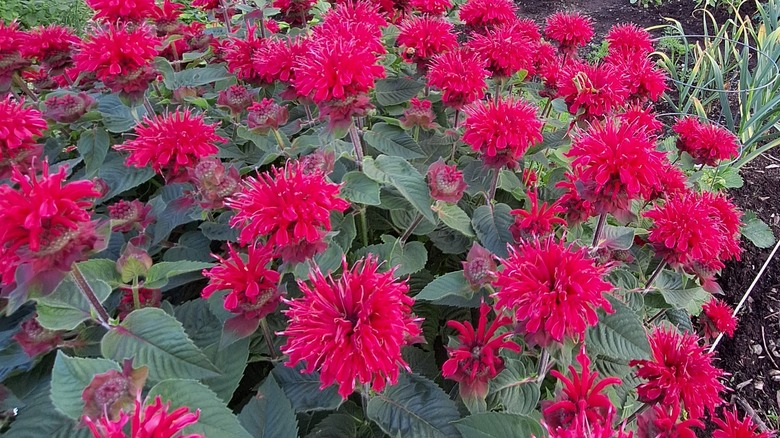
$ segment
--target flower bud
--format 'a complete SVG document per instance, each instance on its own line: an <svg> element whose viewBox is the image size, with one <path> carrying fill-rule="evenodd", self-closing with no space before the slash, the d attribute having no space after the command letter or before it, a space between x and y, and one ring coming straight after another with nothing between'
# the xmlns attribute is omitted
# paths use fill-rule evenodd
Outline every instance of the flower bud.
<svg viewBox="0 0 780 438"><path fill-rule="evenodd" d="M217 158L213 157L208 157L201 160L190 173L190 178L197 189L196 194L201 207L206 208L221 208L225 199L233 194L238 190L241 180L238 170L234 167L226 168L222 162Z"/></svg>
<svg viewBox="0 0 780 438"><path fill-rule="evenodd" d="M82 393L82 399L84 403L83 415L90 418L98 418L106 414L111 419L116 419L124 407L132 406L142 390L148 375L148 367L144 366L136 369L132 369L132 360L126 359L121 372L114 369L95 375Z"/></svg>
<svg viewBox="0 0 780 438"><path fill-rule="evenodd" d="M433 129L438 125L434 122L435 118L435 115L432 109L432 105L431 101L425 100L421 101L416 97L411 99L409 108L405 110L403 115L400 119L401 125L406 129L410 129L413 127L418 126L423 129Z"/></svg>
<svg viewBox="0 0 780 438"><path fill-rule="evenodd" d="M123 282L129 282L134 278L145 276L147 272L153 264L152 259L144 249L137 247L131 243L128 243L125 248L122 254L116 263L116 269L121 275Z"/></svg>
<svg viewBox="0 0 780 438"><path fill-rule="evenodd" d="M427 173L428 183L431 191L431 195L434 199L446 202L457 203L461 198L467 186L464 180L462 172L457 170L456 165L446 165L442 159L440 159L431 165Z"/></svg>
<svg viewBox="0 0 780 438"><path fill-rule="evenodd" d="M252 94L248 89L241 85L235 84L219 92L216 103L220 106L228 108L233 115L239 114L246 109L252 104Z"/></svg>
<svg viewBox="0 0 780 438"><path fill-rule="evenodd" d="M62 340L61 332L47 329L43 327L37 322L37 314L31 318L23 322L20 326L20 330L12 338L17 342L28 357L33 358L47 353L55 349Z"/></svg>
<svg viewBox="0 0 780 438"><path fill-rule="evenodd" d="M77 93L69 93L57 96L52 96L46 99L45 104L46 108L43 114L48 118L57 122L67 124L75 122L79 119L95 104L95 100L90 96L84 92Z"/></svg>
<svg viewBox="0 0 780 438"><path fill-rule="evenodd" d="M261 134L267 134L270 129L277 129L286 123L289 117L288 109L275 103L272 99L264 98L262 101L253 103L249 108L249 114L247 118L248 129Z"/></svg>
<svg viewBox="0 0 780 438"><path fill-rule="evenodd" d="M145 204L137 200L129 201L122 200L109 206L108 207L109 216L112 221L112 230L116 232L127 232L136 229L143 230L151 223L153 219L150 214L151 210L151 205Z"/></svg>
<svg viewBox="0 0 780 438"><path fill-rule="evenodd" d="M483 285L492 282L496 277L495 272L497 268L496 264L491 253L477 243L474 243L469 252L466 261L462 262L465 277L474 290L478 289Z"/></svg>

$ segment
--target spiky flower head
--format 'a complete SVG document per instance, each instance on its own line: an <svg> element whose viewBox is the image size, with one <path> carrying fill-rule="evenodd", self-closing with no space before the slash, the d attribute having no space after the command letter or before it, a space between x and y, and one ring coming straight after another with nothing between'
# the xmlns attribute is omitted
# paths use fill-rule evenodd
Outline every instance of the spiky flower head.
<svg viewBox="0 0 780 438"><path fill-rule="evenodd" d="M497 26L513 22L516 18L516 14L517 8L512 0L468 0L460 6L458 15L460 19L469 28L478 32L482 32Z"/></svg>
<svg viewBox="0 0 780 438"><path fill-rule="evenodd" d="M428 79L430 85L443 91L442 100L444 104L453 108L459 109L483 97L487 86L486 80L488 73L484 66L484 62L474 54L464 49L460 48L436 56L432 59Z"/></svg>
<svg viewBox="0 0 780 438"><path fill-rule="evenodd" d="M576 53L577 48L585 46L590 41L594 34L592 25L593 21L590 17L583 15L578 12L557 12L548 17L546 20L544 32L546 37L556 42L560 51L564 53Z"/></svg>
<svg viewBox="0 0 780 438"><path fill-rule="evenodd" d="M708 122L704 122L693 116L686 116L676 122L672 129L678 135L677 148L693 157L695 163L704 165L717 166L720 161L734 158L739 154L740 146L737 137L727 129Z"/></svg>

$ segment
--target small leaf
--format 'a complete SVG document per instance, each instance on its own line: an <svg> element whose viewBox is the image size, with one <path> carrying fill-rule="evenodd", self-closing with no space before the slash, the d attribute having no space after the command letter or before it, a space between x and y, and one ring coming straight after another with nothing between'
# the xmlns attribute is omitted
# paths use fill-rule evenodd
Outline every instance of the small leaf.
<svg viewBox="0 0 780 438"><path fill-rule="evenodd" d="M141 168L126 166L122 157L115 153L109 153L106 159L102 164L97 172L97 176L103 180L109 187L109 192L100 199L106 200L138 186L152 178L155 174L153 170L147 167Z"/></svg>
<svg viewBox="0 0 780 438"><path fill-rule="evenodd" d="M376 166L386 177L389 181L413 207L431 223L436 223L436 220L431 209L431 198L429 189L423 176L410 164L405 160L399 157L393 157L385 155L381 155L375 161Z"/></svg>
<svg viewBox="0 0 780 438"><path fill-rule="evenodd" d="M625 361L648 358L651 352L645 329L640 319L630 308L614 297L606 295L615 313L608 314L602 309L598 309L599 323L595 326L589 328L586 333L586 345L596 353L602 354L608 357Z"/></svg>
<svg viewBox="0 0 780 438"><path fill-rule="evenodd" d="M390 78L381 80L376 82L375 91L376 99L379 105L386 106L396 105L407 102L414 97L424 88L424 84L414 80L403 78Z"/></svg>
<svg viewBox="0 0 780 438"><path fill-rule="evenodd" d="M342 404L342 399L337 391L337 387L333 385L320 389L321 383L319 375L317 372L305 374L301 373L305 368L301 363L294 367L287 367L280 363L276 365L272 372L277 382L291 402L296 412L302 412L326 410L333 410L338 408Z"/></svg>
<svg viewBox="0 0 780 438"><path fill-rule="evenodd" d="M279 386L272 373L265 380L258 392L242 410L238 418L246 430L255 438L295 438L298 433L298 427L296 415L289 400Z"/></svg>
<svg viewBox="0 0 780 438"><path fill-rule="evenodd" d="M629 250L633 244L635 232L635 228L615 226L605 224L602 235L600 244L607 248L615 250Z"/></svg>
<svg viewBox="0 0 780 438"><path fill-rule="evenodd" d="M742 235L753 243L757 248L767 248L772 247L775 243L775 237L769 226L756 216L754 212L750 211L746 211L742 220L743 224L741 230Z"/></svg>
<svg viewBox="0 0 780 438"><path fill-rule="evenodd" d="M369 178L361 172L357 171L350 171L344 175L343 184L340 190L340 195L350 201L362 204L371 205L378 205L381 203L380 198L380 184Z"/></svg>
<svg viewBox="0 0 780 438"><path fill-rule="evenodd" d="M136 126L137 121L141 120L146 113L145 107L137 107L131 108L125 105L119 98L117 94L104 94L98 98L98 110L102 117L103 124L109 132L116 133L124 133Z"/></svg>
<svg viewBox="0 0 780 438"><path fill-rule="evenodd" d="M77 143L77 148L84 160L86 167L85 174L85 178L91 178L95 176L106 158L110 145L110 139L108 134L104 128L97 128L82 132Z"/></svg>
<svg viewBox="0 0 780 438"><path fill-rule="evenodd" d="M111 360L99 358L86 358L70 357L58 350L52 371L51 392L51 400L58 411L75 420L80 420L85 403L82 397L83 391L91 382L95 375L107 372L112 369L121 371L120 365Z"/></svg>
<svg viewBox="0 0 780 438"><path fill-rule="evenodd" d="M53 330L73 330L82 322L92 318L92 307L75 282L71 273L68 274L51 294L36 299L37 303L38 322L44 327ZM111 293L112 287L103 280L103 278L110 280L117 278L113 262L107 260L95 259L78 264L86 280L101 303L105 301ZM109 273L101 273L107 264L102 262L108 262L111 267Z"/></svg>
<svg viewBox="0 0 780 438"><path fill-rule="evenodd" d="M514 222L514 218L510 212L511 208L505 204L499 203L492 207L485 205L478 207L474 212L472 220L472 224L480 241L484 247L494 254L503 258L508 256L507 244L514 242L512 235L509 228Z"/></svg>
<svg viewBox="0 0 780 438"><path fill-rule="evenodd" d="M201 67L189 69L174 73L172 90L182 87L196 87L231 78L225 67L220 65L220 66Z"/></svg>
<svg viewBox="0 0 780 438"><path fill-rule="evenodd" d="M175 276L192 272L198 272L215 265L211 263L183 260L172 262L161 262L153 265L146 274L144 283L144 287L151 288L161 288L165 286L171 278Z"/></svg>
<svg viewBox="0 0 780 438"><path fill-rule="evenodd" d="M439 277L427 284L415 297L416 300L431 301L436 302L454 296L466 300L470 299L474 294L469 283L467 281L462 270L458 271L450 272Z"/></svg>
<svg viewBox="0 0 780 438"><path fill-rule="evenodd" d="M206 356L215 366L220 371L220 375L216 377L204 379L203 383L216 393L219 398L225 403L229 403L244 373L249 355L249 338L245 338L237 341L228 346L223 348L218 344L213 344L202 350Z"/></svg>
<svg viewBox="0 0 780 438"><path fill-rule="evenodd" d="M475 235L471 223L471 218L459 207L455 204L445 203L437 203L434 208L442 222L451 228L456 230L468 237L474 237Z"/></svg>
<svg viewBox="0 0 780 438"><path fill-rule="evenodd" d="M540 396L540 389L534 378L528 378L531 374L526 368L521 360L513 359L505 359L505 369L494 379L490 382L488 398L490 404L501 404L506 412L526 415L532 413L538 404Z"/></svg>
<svg viewBox="0 0 780 438"><path fill-rule="evenodd" d="M455 422L454 425L460 433L463 438L504 438L508 437L517 438L524 438L541 437L545 436L544 430L538 421L527 416L508 413L496 412L489 412L471 415Z"/></svg>
<svg viewBox="0 0 780 438"><path fill-rule="evenodd" d="M378 123L372 127L371 131L365 132L364 137L365 141L371 146L380 152L389 156L400 157L409 160L426 157L425 156L419 145L401 128L384 123Z"/></svg>

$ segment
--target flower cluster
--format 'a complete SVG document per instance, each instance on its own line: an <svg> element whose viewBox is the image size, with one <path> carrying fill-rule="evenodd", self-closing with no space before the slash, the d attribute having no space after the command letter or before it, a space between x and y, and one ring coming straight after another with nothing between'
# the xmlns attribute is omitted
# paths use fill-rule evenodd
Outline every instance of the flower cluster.
<svg viewBox="0 0 780 438"><path fill-rule="evenodd" d="M181 434L183 429L196 423L200 415L200 409L192 413L188 407L183 406L170 412L171 402L163 403L159 394L150 405L143 406L140 400L136 400L132 417L122 411L118 419L112 420L104 416L96 419L84 417L85 422L94 438L206 438L200 434ZM123 430L125 425L129 420L131 424L129 437Z"/></svg>
<svg viewBox="0 0 780 438"><path fill-rule="evenodd" d="M740 148L738 140L734 134L723 128L708 122L703 122L692 116L680 118L671 129L679 136L676 144L678 149L691 155L696 164L715 166L721 161L736 157Z"/></svg>
<svg viewBox="0 0 780 438"><path fill-rule="evenodd" d="M42 135L47 126L40 112L33 108L25 107L24 101L14 101L10 96L0 102L0 179L8 176L12 165L29 166L33 158L41 153L42 148L36 144L36 139Z"/></svg>

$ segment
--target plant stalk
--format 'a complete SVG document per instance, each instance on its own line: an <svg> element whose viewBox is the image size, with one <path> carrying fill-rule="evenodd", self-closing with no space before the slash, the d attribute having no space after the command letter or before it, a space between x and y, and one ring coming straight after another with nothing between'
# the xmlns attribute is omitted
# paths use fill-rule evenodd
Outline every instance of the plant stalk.
<svg viewBox="0 0 780 438"><path fill-rule="evenodd" d="M277 354L273 341L273 334L267 322L266 318L262 318L260 321L261 328L263 332L263 335L271 356L272 360L276 360L279 356Z"/></svg>
<svg viewBox="0 0 780 438"><path fill-rule="evenodd" d="M606 213L602 213L599 217L596 229L595 228L592 244L591 246L595 249L599 247L598 246L604 227L606 223L607 215Z"/></svg>
<svg viewBox="0 0 780 438"><path fill-rule="evenodd" d="M487 196L487 205L492 207L492 202L495 198L495 196L497 189L498 182L500 174L500 169L493 169L493 175L491 180L491 184Z"/></svg>
<svg viewBox="0 0 780 438"><path fill-rule="evenodd" d="M110 317L105 308L104 308L80 270L77 264L74 263L71 272L75 283L84 296L88 300L95 311L98 317L100 324L106 328L110 328L109 321L110 321Z"/></svg>
<svg viewBox="0 0 780 438"><path fill-rule="evenodd" d="M546 347L542 349L542 354L539 361L537 375L538 373L537 382L539 385L545 378L548 371L549 366L550 362L550 356L549 352Z"/></svg>
<svg viewBox="0 0 780 438"><path fill-rule="evenodd" d="M360 210L359 216L360 218L361 236L362 242L364 247L368 245L369 241L368 236L368 226L367 221L366 212L365 208Z"/></svg>
<svg viewBox="0 0 780 438"><path fill-rule="evenodd" d="M403 246L408 239L412 234L416 228L422 221L424 219L423 215L418 213L413 221L404 233L399 240L399 244Z"/></svg>
<svg viewBox="0 0 780 438"><path fill-rule="evenodd" d="M362 170L363 154L361 139L357 130L356 122L354 120L349 129L350 137L354 147L356 159L358 170Z"/></svg>
<svg viewBox="0 0 780 438"><path fill-rule="evenodd" d="M655 269L651 274L646 283L644 288L642 290L643 294L648 292L657 278L666 266L666 262L662 261Z"/></svg>

